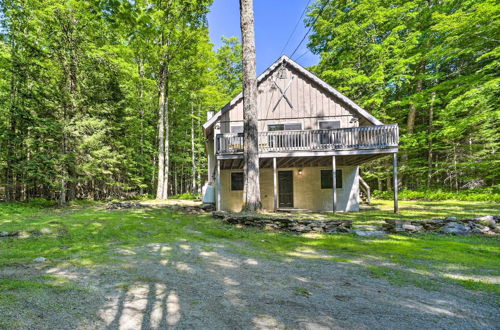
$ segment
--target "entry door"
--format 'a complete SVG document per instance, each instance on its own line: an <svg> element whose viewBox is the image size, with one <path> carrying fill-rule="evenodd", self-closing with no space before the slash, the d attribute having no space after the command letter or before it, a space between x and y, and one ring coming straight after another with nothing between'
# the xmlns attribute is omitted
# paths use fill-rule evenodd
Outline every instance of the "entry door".
<svg viewBox="0 0 500 330"><path fill-rule="evenodd" d="M293 207L293 171L279 171L278 174L279 203L279 207L289 208Z"/></svg>

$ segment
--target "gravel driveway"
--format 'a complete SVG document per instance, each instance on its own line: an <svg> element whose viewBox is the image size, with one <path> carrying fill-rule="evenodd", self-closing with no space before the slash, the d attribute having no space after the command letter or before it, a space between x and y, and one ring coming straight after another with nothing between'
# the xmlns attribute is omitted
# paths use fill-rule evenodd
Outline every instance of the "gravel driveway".
<svg viewBox="0 0 500 330"><path fill-rule="evenodd" d="M175 244L151 244L130 250L113 250L113 256L118 262L86 268L65 268L35 267L3 269L2 276L28 277L43 274L67 278L80 289L25 294L26 307L19 309L0 308L0 314L11 321L11 328L64 329L249 329L404 329L495 329L500 323L494 297L475 291L470 291L453 285L442 287L436 292L413 287L392 285L382 279L373 278L363 262L356 264L331 261L316 255L315 258L291 257L287 260L271 260L245 256L234 252L234 246L218 244L179 242Z"/></svg>

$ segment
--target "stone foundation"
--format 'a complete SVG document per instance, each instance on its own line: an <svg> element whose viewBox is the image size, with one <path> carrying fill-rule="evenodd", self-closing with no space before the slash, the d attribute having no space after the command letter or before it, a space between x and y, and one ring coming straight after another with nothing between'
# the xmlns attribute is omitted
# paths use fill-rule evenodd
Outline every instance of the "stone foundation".
<svg viewBox="0 0 500 330"><path fill-rule="evenodd" d="M342 220L326 219L322 220L284 217L268 216L262 214L252 215L241 214L222 212L213 212L213 217L220 219L229 224L234 224L262 228L272 230L278 230L302 233L313 232L336 233L347 233L352 231L352 220Z"/></svg>
<svg viewBox="0 0 500 330"><path fill-rule="evenodd" d="M476 234L500 234L500 226L498 223L500 216L490 216L484 216L473 219L461 219L459 220L455 217L450 217L443 219L421 220L412 221L410 220L395 220L389 219L385 220L384 228L387 232L394 233L412 233L431 232L445 234L465 235Z"/></svg>

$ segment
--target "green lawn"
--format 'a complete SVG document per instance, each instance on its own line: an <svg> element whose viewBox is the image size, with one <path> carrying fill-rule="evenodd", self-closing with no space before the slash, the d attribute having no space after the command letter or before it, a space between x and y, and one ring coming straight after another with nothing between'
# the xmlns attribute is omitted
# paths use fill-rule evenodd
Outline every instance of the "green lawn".
<svg viewBox="0 0 500 330"><path fill-rule="evenodd" d="M500 239L492 236L477 236L459 237L430 234L409 236L401 235L390 235L380 238L363 238L350 234L339 235L309 234L300 236L225 225L207 215L185 215L165 209L106 210L101 203L76 203L64 208L59 208L38 202L30 204L10 203L0 203L0 231L22 230L20 238L0 238L0 269L34 263L33 259L41 256L47 258L46 267L70 265L84 267L121 262L113 251L131 248L157 242L196 241L203 243L224 243L237 253L254 257L287 260L291 258L315 258L355 264L370 270L372 276L385 278L396 285L415 285L430 289L435 288L444 283L461 285L470 289L500 294ZM485 203L442 201L438 202L401 202L401 216L410 219L441 217L452 215L461 217L485 214L500 214L498 206ZM390 210L391 203L387 201L375 201L374 205L383 209L336 215L340 217L352 219L357 223L378 223L384 219L396 217ZM13 289L17 287L38 289L45 288L63 289L69 284L59 283L52 278L40 278L35 285L0 276L0 291ZM50 233L39 233L42 228L50 228Z"/></svg>
<svg viewBox="0 0 500 330"><path fill-rule="evenodd" d="M370 206L375 209L368 209L369 207L363 206L363 210L359 212L341 213L335 215L335 217L345 219L352 219L355 224L382 224L385 219L418 220L426 220L436 218L444 218L450 216L456 216L458 219L483 215L500 215L500 204L483 202L463 201L399 201L399 210L398 214L393 214L393 201L387 200L373 200Z"/></svg>

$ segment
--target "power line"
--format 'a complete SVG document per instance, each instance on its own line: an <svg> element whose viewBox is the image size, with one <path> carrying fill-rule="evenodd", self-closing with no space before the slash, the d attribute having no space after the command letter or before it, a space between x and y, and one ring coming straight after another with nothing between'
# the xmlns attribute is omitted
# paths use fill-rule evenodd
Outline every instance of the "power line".
<svg viewBox="0 0 500 330"><path fill-rule="evenodd" d="M293 56L299 48L304 41L307 36L310 32L312 28L321 15L328 4L329 4L330 0L327 0L323 6L321 8L311 24L308 30L302 39L293 52L290 56L290 58L293 58Z"/></svg>
<svg viewBox="0 0 500 330"><path fill-rule="evenodd" d="M296 58L295 57L295 61L297 61L304 56L309 53L309 50L306 50L306 51L301 54L301 55Z"/></svg>
<svg viewBox="0 0 500 330"><path fill-rule="evenodd" d="M307 10L308 7L311 0L308 0L308 1L301 15L296 23L283 48L281 51L281 55L285 54L283 53L289 43L297 28Z"/></svg>

